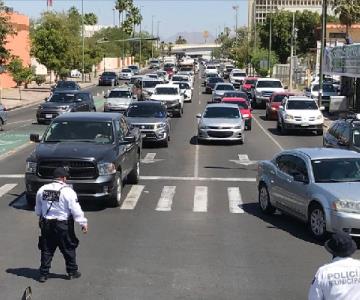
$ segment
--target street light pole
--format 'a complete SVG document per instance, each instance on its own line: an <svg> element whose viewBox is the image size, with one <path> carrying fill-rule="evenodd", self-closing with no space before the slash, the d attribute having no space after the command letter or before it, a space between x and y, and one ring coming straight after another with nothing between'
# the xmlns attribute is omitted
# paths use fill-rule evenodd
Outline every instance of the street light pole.
<svg viewBox="0 0 360 300"><path fill-rule="evenodd" d="M84 72L85 66L85 60L84 56L85 48L84 31L84 4L83 0L81 2L81 6L82 24L82 82L84 82L85 76Z"/></svg>
<svg viewBox="0 0 360 300"><path fill-rule="evenodd" d="M140 29L139 35L140 33L140 42L139 57L139 64L141 69L142 55L142 18L140 21L140 27L139 31ZM141 16L141 12L142 6L140 6L140 14Z"/></svg>
<svg viewBox="0 0 360 300"><path fill-rule="evenodd" d="M295 25L295 14L293 11L292 26L291 43L290 63L289 82L289 88L290 92L292 91L293 87L293 59L294 47L294 43Z"/></svg>
<svg viewBox="0 0 360 300"><path fill-rule="evenodd" d="M240 6L236 5L232 7L235 11L235 33L237 32L238 26L238 11L239 7Z"/></svg>
<svg viewBox="0 0 360 300"><path fill-rule="evenodd" d="M157 21L157 40L156 45L157 43L157 50L159 47L159 26L161 22L162 21Z"/></svg>
<svg viewBox="0 0 360 300"><path fill-rule="evenodd" d="M268 58L268 73L270 77L271 71L271 65L270 60L271 56L272 42L272 11L270 8L270 16L269 33L269 41Z"/></svg>
<svg viewBox="0 0 360 300"><path fill-rule="evenodd" d="M323 62L324 48L326 45L326 29L327 9L327 0L323 0L322 13L322 28L321 45L320 50L319 69L319 89L318 104L320 108L322 105L323 84Z"/></svg>
<svg viewBox="0 0 360 300"><path fill-rule="evenodd" d="M152 15L152 19L151 30L151 36L154 37L154 15ZM154 44L152 40L151 44L152 48L151 55L152 59L154 56Z"/></svg>

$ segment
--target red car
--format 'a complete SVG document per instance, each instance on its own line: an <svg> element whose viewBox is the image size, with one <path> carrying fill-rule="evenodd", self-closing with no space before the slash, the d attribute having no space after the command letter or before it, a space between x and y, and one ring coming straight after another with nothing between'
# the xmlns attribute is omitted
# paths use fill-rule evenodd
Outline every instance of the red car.
<svg viewBox="0 0 360 300"><path fill-rule="evenodd" d="M252 88L254 88L255 85L257 80L257 77L246 77L243 82L242 86L242 90L245 92L250 92Z"/></svg>
<svg viewBox="0 0 360 300"><path fill-rule="evenodd" d="M266 104L266 114L265 118L268 120L277 120L278 116L278 111L280 104L281 106L282 101L285 97L292 96L296 95L295 94L287 92L283 92L279 93L273 93L270 99Z"/></svg>
<svg viewBox="0 0 360 300"><path fill-rule="evenodd" d="M249 105L247 99L243 98L238 98L224 97L221 102L224 103L235 104L239 106L239 111L240 109L241 114L245 121L245 126L246 130L251 130L252 122L252 112L251 114L252 109Z"/></svg>

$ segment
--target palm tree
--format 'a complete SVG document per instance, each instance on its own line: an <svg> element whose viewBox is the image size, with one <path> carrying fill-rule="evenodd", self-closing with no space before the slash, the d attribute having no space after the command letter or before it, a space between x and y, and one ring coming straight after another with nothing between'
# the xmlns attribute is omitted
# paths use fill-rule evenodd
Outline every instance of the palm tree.
<svg viewBox="0 0 360 300"><path fill-rule="evenodd" d="M121 27L123 26L124 18L124 12L129 11L133 6L133 0L116 0L115 5L115 9L118 10L119 16L119 27Z"/></svg>
<svg viewBox="0 0 360 300"><path fill-rule="evenodd" d="M349 30L350 26L360 20L360 1L358 0L333 0L332 3L332 10L333 8L335 14L339 16L340 23L346 26L346 37L349 37Z"/></svg>

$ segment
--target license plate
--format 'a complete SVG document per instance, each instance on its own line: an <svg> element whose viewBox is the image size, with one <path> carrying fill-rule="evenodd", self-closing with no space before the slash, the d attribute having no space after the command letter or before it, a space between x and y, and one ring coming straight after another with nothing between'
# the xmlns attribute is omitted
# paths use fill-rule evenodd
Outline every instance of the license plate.
<svg viewBox="0 0 360 300"><path fill-rule="evenodd" d="M52 118L52 114L47 114L46 113L45 118L50 119Z"/></svg>
<svg viewBox="0 0 360 300"><path fill-rule="evenodd" d="M304 127L308 127L309 125L309 123L301 123L301 126Z"/></svg>

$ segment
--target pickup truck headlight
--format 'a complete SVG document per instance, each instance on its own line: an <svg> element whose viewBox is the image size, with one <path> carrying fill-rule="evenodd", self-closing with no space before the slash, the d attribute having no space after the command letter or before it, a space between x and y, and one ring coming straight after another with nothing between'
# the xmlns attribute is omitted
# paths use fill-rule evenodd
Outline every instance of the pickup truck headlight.
<svg viewBox="0 0 360 300"><path fill-rule="evenodd" d="M35 162L26 162L26 169L25 171L26 173L35 174L37 169L37 163Z"/></svg>
<svg viewBox="0 0 360 300"><path fill-rule="evenodd" d="M112 163L100 163L96 166L98 166L98 171L100 176L107 175L115 174L116 173L116 169L114 164Z"/></svg>
<svg viewBox="0 0 360 300"><path fill-rule="evenodd" d="M285 120L293 120L294 118L295 117L289 114L285 114Z"/></svg>
<svg viewBox="0 0 360 300"><path fill-rule="evenodd" d="M351 200L338 200L334 202L333 203L333 209L336 211L343 212L356 213L360 213L360 202Z"/></svg>
<svg viewBox="0 0 360 300"><path fill-rule="evenodd" d="M237 125L239 126L234 126L233 129L241 129L242 128L241 125Z"/></svg>
<svg viewBox="0 0 360 300"><path fill-rule="evenodd" d="M165 128L166 126L166 124L164 123L159 123L161 124L157 124L156 127L158 129Z"/></svg>
<svg viewBox="0 0 360 300"><path fill-rule="evenodd" d="M319 120L323 119L323 115L321 114L319 115L318 115L316 119Z"/></svg>

